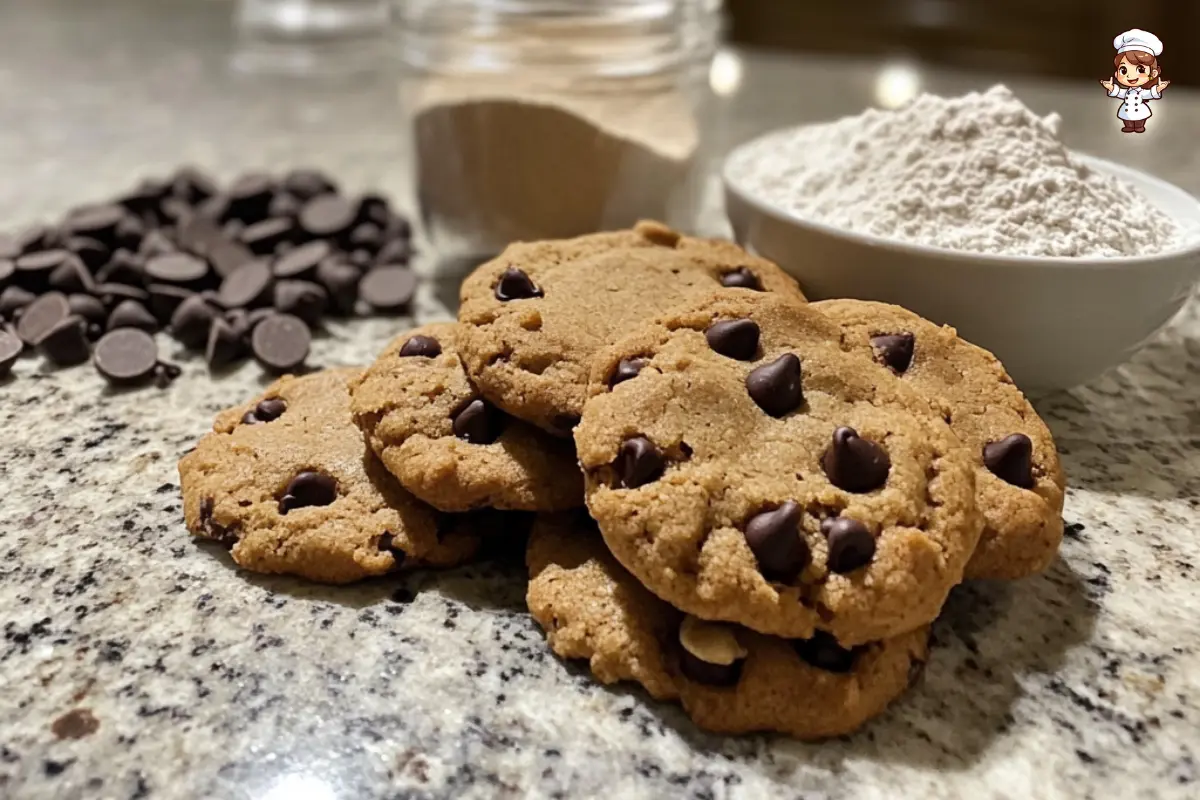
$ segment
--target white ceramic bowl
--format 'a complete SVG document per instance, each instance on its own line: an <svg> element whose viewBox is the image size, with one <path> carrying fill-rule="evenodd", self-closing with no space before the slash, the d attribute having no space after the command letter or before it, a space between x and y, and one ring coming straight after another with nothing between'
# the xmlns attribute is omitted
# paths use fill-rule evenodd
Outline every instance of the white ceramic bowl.
<svg viewBox="0 0 1200 800"><path fill-rule="evenodd" d="M723 175L727 211L737 240L746 248L780 265L797 279L811 300L844 297L882 301L904 306L936 322L953 325L963 337L997 354L1019 387L1034 392L1068 388L1086 382L1125 359L1170 321L1187 299L1200 274L1200 202L1182 189L1136 170L1094 157L1080 156L1089 165L1135 185L1163 211L1189 230L1181 248L1151 256L1119 258L1078 258L987 255L914 244L846 231L777 208L746 193L729 167L739 159L740 149L728 157Z"/></svg>

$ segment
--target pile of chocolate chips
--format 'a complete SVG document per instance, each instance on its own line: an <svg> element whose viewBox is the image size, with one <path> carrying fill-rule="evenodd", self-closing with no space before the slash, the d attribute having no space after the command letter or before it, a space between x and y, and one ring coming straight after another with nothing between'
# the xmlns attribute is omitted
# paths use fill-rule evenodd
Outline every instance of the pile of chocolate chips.
<svg viewBox="0 0 1200 800"><path fill-rule="evenodd" d="M0 376L5 375L22 352L39 351L54 365L78 364L92 357L98 371L113 384L138 384L155 378L162 385L180 374L177 366L160 362L152 334L163 328L188 348L203 353L211 369L223 367L251 353L266 370L278 373L300 369L308 354L312 329L319 328L323 316L399 312L409 307L417 282L408 265L412 252L410 223L378 195L347 196L328 176L314 169L297 169L279 178L260 173L245 174L223 188L202 171L188 167L165 179L149 179L109 202L74 209L58 226L39 225L0 240Z"/></svg>

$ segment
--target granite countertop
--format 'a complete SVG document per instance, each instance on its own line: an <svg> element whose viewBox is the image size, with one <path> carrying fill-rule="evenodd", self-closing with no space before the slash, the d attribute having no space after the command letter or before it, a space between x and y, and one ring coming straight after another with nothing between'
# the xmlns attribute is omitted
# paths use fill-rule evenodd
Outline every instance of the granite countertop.
<svg viewBox="0 0 1200 800"><path fill-rule="evenodd" d="M701 734L676 710L629 688L599 689L584 669L555 660L523 607L522 568L501 562L338 589L237 572L224 553L192 542L182 524L175 463L221 408L254 392L264 381L252 363L214 382L194 359L168 391L114 392L88 366L55 372L28 358L0 386L0 629L0 798L225 798L319 800L358 797L802 797L806 798L1193 797L1200 791L1200 538L1200 311L1194 302L1174 325L1125 366L1088 385L1039 404L1057 438L1070 480L1062 555L1046 575L1010 584L979 583L958 588L937 625L935 654L921 683L883 718L854 736L814 746L772 737L719 738ZM386 81L350 89L233 78L222 68L229 49L228 10L221 3L129 0L89 3L43 0L0 7L0 220L12 227L121 188L137 177L193 161L227 175L244 166L313 163L334 170L350 188L373 187L403 195L406 171L394 85ZM1173 86L1148 137L1122 137L1098 86L1011 81L1031 107L1062 112L1066 139L1081 149L1143 167L1200 192L1200 95ZM749 54L743 90L727 100L730 141L779 124L856 112L870 102L878 65L848 61L826 68L779 56ZM318 364L360 363L408 320L373 320L338 328L313 349ZM802 67L830 70L843 89L794 104ZM987 86L990 76L934 72L928 86L943 93ZM435 292L426 291L416 311L421 321L448 313Z"/></svg>

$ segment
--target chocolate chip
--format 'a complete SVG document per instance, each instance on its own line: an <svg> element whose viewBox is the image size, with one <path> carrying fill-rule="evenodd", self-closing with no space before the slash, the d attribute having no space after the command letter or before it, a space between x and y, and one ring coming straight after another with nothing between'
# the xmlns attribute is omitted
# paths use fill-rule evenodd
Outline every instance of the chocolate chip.
<svg viewBox="0 0 1200 800"><path fill-rule="evenodd" d="M147 291L150 296L149 305L151 312L160 323L164 325L168 324L175 312L185 300L196 294L188 289L167 284L151 284L147 287Z"/></svg>
<svg viewBox="0 0 1200 800"><path fill-rule="evenodd" d="M228 189L227 214L248 223L253 223L264 218L274 193L274 183L269 176L258 173L251 173L239 177Z"/></svg>
<svg viewBox="0 0 1200 800"><path fill-rule="evenodd" d="M762 410L774 417L781 417L798 408L803 402L801 361L795 354L787 353L770 363L756 368L750 372L745 382L749 395Z"/></svg>
<svg viewBox="0 0 1200 800"><path fill-rule="evenodd" d="M911 331L897 334L882 334L871 337L870 341L876 355L881 362L900 375L906 372L910 365L914 354L915 338Z"/></svg>
<svg viewBox="0 0 1200 800"><path fill-rule="evenodd" d="M729 664L716 664L704 661L681 647L679 651L679 667L684 676L693 682L716 687L726 687L736 685L740 679L745 660L741 659L736 660Z"/></svg>
<svg viewBox="0 0 1200 800"><path fill-rule="evenodd" d="M297 169L288 173L283 179L281 187L301 200L307 200L319 195L332 194L338 191L336 184L321 172L311 169Z"/></svg>
<svg viewBox="0 0 1200 800"><path fill-rule="evenodd" d="M81 317L88 322L94 324L103 324L107 321L108 313L99 299L93 296L85 294L73 294L68 297L68 305L71 313Z"/></svg>
<svg viewBox="0 0 1200 800"><path fill-rule="evenodd" d="M100 283L121 283L139 286L143 283L145 275L143 259L126 250L122 249L116 251L109 260L96 274L96 281Z"/></svg>
<svg viewBox="0 0 1200 800"><path fill-rule="evenodd" d="M65 295L58 292L49 292L39 297L25 307L17 323L17 333L26 345L36 346L45 335L61 321L71 314L70 307Z"/></svg>
<svg viewBox="0 0 1200 800"><path fill-rule="evenodd" d="M68 255L49 275L48 283L51 288L66 293L86 293L94 290L95 282L81 260L73 255Z"/></svg>
<svg viewBox="0 0 1200 800"><path fill-rule="evenodd" d="M649 363L647 359L641 358L634 358L630 359L621 359L609 380L609 384L610 388L620 383L631 379L637 376L644 367Z"/></svg>
<svg viewBox="0 0 1200 800"><path fill-rule="evenodd" d="M289 239L295 230L295 224L290 217L275 217L266 219L248 226L242 230L238 236L239 241L254 253L260 255L264 255L272 253L277 245Z"/></svg>
<svg viewBox="0 0 1200 800"><path fill-rule="evenodd" d="M109 382L115 385L130 385L143 382L152 377L159 365L157 347L152 336L145 331L135 328L123 328L106 333L96 344L93 361L97 371Z"/></svg>
<svg viewBox="0 0 1200 800"><path fill-rule="evenodd" d="M378 264L406 265L410 262L413 252L411 243L406 238L394 238L384 244L377 252L375 259Z"/></svg>
<svg viewBox="0 0 1200 800"><path fill-rule="evenodd" d="M347 239L348 246L352 249L365 249L374 254L380 249L383 243L383 230L377 225L370 222L365 222L358 225L352 230Z"/></svg>
<svg viewBox="0 0 1200 800"><path fill-rule="evenodd" d="M324 260L318 267L316 274L317 280L327 291L333 308L345 315L353 312L358 296L361 274L355 267L334 258Z"/></svg>
<svg viewBox="0 0 1200 800"><path fill-rule="evenodd" d="M534 284L530 277L522 270L510 267L502 273L494 291L496 298L501 301L535 298L544 296L542 290Z"/></svg>
<svg viewBox="0 0 1200 800"><path fill-rule="evenodd" d="M356 249L350 253L347 258L350 263L361 271L370 270L374 260L369 250L361 249Z"/></svg>
<svg viewBox="0 0 1200 800"><path fill-rule="evenodd" d="M177 248L160 230L151 230L145 236L136 252L143 260L175 252Z"/></svg>
<svg viewBox="0 0 1200 800"><path fill-rule="evenodd" d="M75 236L68 239L65 243L65 248L74 255L87 270L96 271L109 260L111 252L109 247L91 238Z"/></svg>
<svg viewBox="0 0 1200 800"><path fill-rule="evenodd" d="M126 211L119 205L104 205L91 208L71 216L67 223L67 228L74 234L112 243L114 239L115 228L126 215Z"/></svg>
<svg viewBox="0 0 1200 800"><path fill-rule="evenodd" d="M832 635L818 630L811 639L793 640L793 648L800 658L812 666L829 672L846 673L853 669L856 653L853 649L843 648Z"/></svg>
<svg viewBox="0 0 1200 800"><path fill-rule="evenodd" d="M761 512L750 518L745 527L745 538L748 546L755 556L760 572L767 580L790 584L802 571L810 561L810 550L800 531L801 507L793 501L788 501L776 508Z"/></svg>
<svg viewBox="0 0 1200 800"><path fill-rule="evenodd" d="M293 249L278 258L274 263L272 270L276 278L285 279L307 279L315 275L318 265L332 253L332 249L328 242L321 240L314 240Z"/></svg>
<svg viewBox="0 0 1200 800"><path fill-rule="evenodd" d="M827 540L827 565L830 571L841 574L849 573L869 563L875 553L876 541L866 526L857 520L841 517L824 519L820 528Z"/></svg>
<svg viewBox="0 0 1200 800"><path fill-rule="evenodd" d="M416 285L416 278L410 270L404 267L388 266L375 269L363 277L358 287L360 296L375 310L393 312L407 307L413 296Z"/></svg>
<svg viewBox="0 0 1200 800"><path fill-rule="evenodd" d="M407 557L406 553L394 544L395 536L390 532L384 532L381 536L378 542L377 547L380 552L386 552L392 555L394 562L391 569L399 569L404 563ZM396 599L396 595L404 590L397 590L397 593L393 595L393 599ZM403 602L411 602L411 599L402 601Z"/></svg>
<svg viewBox="0 0 1200 800"><path fill-rule="evenodd" d="M170 187L171 194L178 199L191 205L197 205L217 193L217 187L213 180L196 168L189 166L185 166L176 171L171 180Z"/></svg>
<svg viewBox="0 0 1200 800"><path fill-rule="evenodd" d="M0 379L10 373L11 369L24 349L24 343L16 336L4 330L0 330Z"/></svg>
<svg viewBox="0 0 1200 800"><path fill-rule="evenodd" d="M216 309L200 295L192 295L181 302L171 318L170 327L172 335L185 346L195 348L203 347L207 341L209 328L218 315Z"/></svg>
<svg viewBox="0 0 1200 800"><path fill-rule="evenodd" d="M272 421L278 418L286 411L287 405L285 400L278 398L268 398L260 401L256 406L254 410L255 416L260 420L264 422Z"/></svg>
<svg viewBox="0 0 1200 800"><path fill-rule="evenodd" d="M870 440L861 438L853 428L839 427L834 432L831 445L822 456L822 467L826 475L834 485L844 490L857 493L869 492L881 487L886 483L890 469L890 459L887 453L881 446Z"/></svg>
<svg viewBox="0 0 1200 800"><path fill-rule="evenodd" d="M149 293L138 287L115 283L96 285L93 294L101 300L107 307L112 308L124 300L135 300L144 304L149 301Z"/></svg>
<svg viewBox="0 0 1200 800"><path fill-rule="evenodd" d="M279 512L284 515L298 508L314 506L326 506L337 500L337 483L335 479L323 473L314 471L302 471L290 480L279 503Z"/></svg>
<svg viewBox="0 0 1200 800"><path fill-rule="evenodd" d="M302 320L312 329L320 325L321 317L328 304L328 293L318 284L307 281L295 280L282 280L275 284L273 306L277 312L296 316Z"/></svg>
<svg viewBox="0 0 1200 800"><path fill-rule="evenodd" d="M258 424L273 421L282 415L286 409L286 402L281 398L267 398L256 404L255 408L245 413L241 419L242 424Z"/></svg>
<svg viewBox="0 0 1200 800"><path fill-rule="evenodd" d="M209 272L208 264L203 260L195 256L178 252L156 256L147 260L145 267L145 273L149 281L180 285L193 285L203 280Z"/></svg>
<svg viewBox="0 0 1200 800"><path fill-rule="evenodd" d="M79 316L69 315L62 318L40 337L37 347L49 361L59 366L68 366L81 363L90 357L90 348L87 336L86 322Z"/></svg>
<svg viewBox="0 0 1200 800"><path fill-rule="evenodd" d="M1032 469L1032 441L1024 434L1016 433L997 441L986 444L983 450L983 460L988 469L999 478L1012 485L1026 489L1032 488L1035 484Z"/></svg>
<svg viewBox="0 0 1200 800"><path fill-rule="evenodd" d="M436 357L441 354L442 350L440 343L434 338L426 335L416 335L407 340L398 353L402 357Z"/></svg>
<svg viewBox="0 0 1200 800"><path fill-rule="evenodd" d="M11 279L15 273L15 265L14 261L8 258L0 258L0 285L4 285Z"/></svg>
<svg viewBox="0 0 1200 800"><path fill-rule="evenodd" d="M491 444L498 439L503 430L505 420L503 414L493 406L485 401L477 398L469 401L458 409L452 416L452 426L455 436L472 444Z"/></svg>
<svg viewBox="0 0 1200 800"><path fill-rule="evenodd" d="M715 352L733 359L747 361L752 360L757 353L760 334L759 326L751 319L739 319L737 320L726 320L715 322L705 331L705 337L709 345Z"/></svg>
<svg viewBox="0 0 1200 800"><path fill-rule="evenodd" d="M256 360L267 370L278 373L282 373L294 370L303 364L308 355L311 341L310 331L303 321L294 315L284 314L273 314L262 321L255 327L251 336L251 346Z"/></svg>
<svg viewBox="0 0 1200 800"><path fill-rule="evenodd" d="M217 302L226 309L245 308L260 305L270 296L273 280L272 271L264 261L256 260L244 264L224 279L218 291Z"/></svg>
<svg viewBox="0 0 1200 800"><path fill-rule="evenodd" d="M159 326L157 319L139 302L135 300L124 300L114 307L107 319L106 330L111 331L121 328L137 328L151 333L157 330Z"/></svg>
<svg viewBox="0 0 1200 800"><path fill-rule="evenodd" d="M0 318L13 319L21 311L37 299L37 295L21 287L15 285L6 287L0 294Z"/></svg>
<svg viewBox="0 0 1200 800"><path fill-rule="evenodd" d="M619 488L636 488L656 480L663 475L666 464L665 455L652 441L642 435L624 440L618 449L617 456L612 466L616 473Z"/></svg>
<svg viewBox="0 0 1200 800"><path fill-rule="evenodd" d="M69 251L57 249L32 252L18 257L14 263L16 280L33 289L42 289L48 284L49 276L65 261L73 256Z"/></svg>
<svg viewBox="0 0 1200 800"><path fill-rule="evenodd" d="M49 227L44 225L34 225L25 229L16 235L14 244L19 254L26 254L45 249L53 249L53 242L55 235Z"/></svg>
<svg viewBox="0 0 1200 800"><path fill-rule="evenodd" d="M762 284L758 277L746 267L740 267L732 271L723 274L720 279L721 284L726 287L735 288L744 288L758 291L762 291Z"/></svg>
<svg viewBox="0 0 1200 800"><path fill-rule="evenodd" d="M348 232L356 222L357 209L352 201L336 194L328 193L314 197L305 204L298 215L298 221L301 228L312 237L336 237Z"/></svg>
<svg viewBox="0 0 1200 800"><path fill-rule="evenodd" d="M233 362L242 357L245 350L244 329L221 318L215 318L212 322L208 332L205 351L205 359L210 369L217 369Z"/></svg>

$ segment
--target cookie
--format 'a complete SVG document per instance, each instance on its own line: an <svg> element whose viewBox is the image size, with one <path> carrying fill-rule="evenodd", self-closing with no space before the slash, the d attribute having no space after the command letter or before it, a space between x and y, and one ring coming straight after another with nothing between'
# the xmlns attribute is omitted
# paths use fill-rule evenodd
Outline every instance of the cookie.
<svg viewBox="0 0 1200 800"><path fill-rule="evenodd" d="M253 401L219 414L210 432L179 463L186 526L194 535L217 540L230 547L233 560L241 567L258 572L291 574L322 582L344 583L410 566L450 566L470 558L479 540L462 526L451 524L439 535L439 514L406 492L372 455L351 418L348 383L361 373L356 369L336 369L301 377L285 376Z"/></svg>
<svg viewBox="0 0 1200 800"><path fill-rule="evenodd" d="M1063 535L1064 477L1051 432L1009 376L1000 362L989 352L959 338L954 328L935 324L903 308L882 303L850 300L830 300L813 305L841 327L843 343L875 360L879 370L892 373L944 406L951 429L967 446L974 458L976 499L985 521L979 544L966 569L967 578L1013 579L1043 571L1053 560Z"/></svg>
<svg viewBox="0 0 1200 800"><path fill-rule="evenodd" d="M699 728L718 733L778 732L803 739L816 739L849 733L880 713L913 682L927 659L928 627L881 642L844 650L825 633L804 641L762 635L736 625L707 622L685 615L653 595L617 563L583 515L557 515L536 521L526 556L531 576L526 596L531 613L546 632L551 649L562 658L588 659L593 674L603 683L638 681L655 699L678 700Z"/></svg>
<svg viewBox="0 0 1200 800"><path fill-rule="evenodd" d="M803 296L795 282L772 263L749 255L731 243L687 238L657 223L641 223L633 230L591 235L568 240L512 244L496 259L478 268L462 285L459 318L467 333L463 351L469 374L485 397L503 410L558 435L568 435L581 414L591 362L596 352L636 325L689 298L706 295L725 284L777 293L803 303Z"/></svg>
<svg viewBox="0 0 1200 800"><path fill-rule="evenodd" d="M925 399L895 376L882 375L865 356L841 349L839 328L820 313L775 295L728 289L659 318L609 348L595 362L589 398L574 436L586 481L587 503L615 557L657 596L700 618L733 622L776 636L809 638L816 629L832 633L845 646L889 638L933 621L975 547L980 533L971 456Z"/></svg>
<svg viewBox="0 0 1200 800"><path fill-rule="evenodd" d="M513 418L485 401L467 378L459 352L460 327L452 322L425 326L397 337L351 387L353 416L374 452L393 475L415 496L443 511L457 512L486 507L509 510L554 511L583 505L582 478L571 441L552 437L529 424Z"/></svg>

